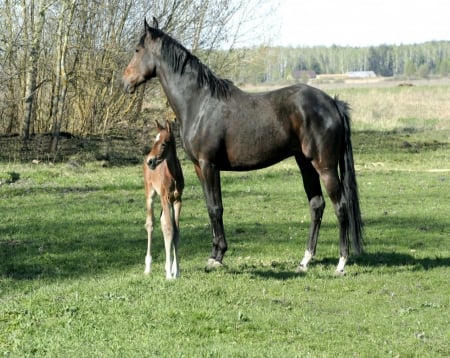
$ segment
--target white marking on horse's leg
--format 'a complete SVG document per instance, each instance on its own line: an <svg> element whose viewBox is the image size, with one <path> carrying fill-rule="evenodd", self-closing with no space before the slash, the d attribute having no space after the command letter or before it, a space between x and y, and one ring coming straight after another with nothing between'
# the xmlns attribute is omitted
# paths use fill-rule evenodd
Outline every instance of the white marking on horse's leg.
<svg viewBox="0 0 450 358"><path fill-rule="evenodd" d="M339 262L335 271L335 275L336 275L340 276L345 275L345 271L344 271L346 263L348 259L348 257L341 256L339 259Z"/></svg>
<svg viewBox="0 0 450 358"><path fill-rule="evenodd" d="M207 262L207 268L212 269L222 267L224 266L223 263L220 262L213 258L209 258Z"/></svg>
<svg viewBox="0 0 450 358"><path fill-rule="evenodd" d="M145 258L145 267L144 274L150 274L151 270L152 257L148 254L147 254Z"/></svg>
<svg viewBox="0 0 450 358"><path fill-rule="evenodd" d="M305 250L304 256L297 269L298 272L307 272L307 266L312 259L313 258L313 254L308 250Z"/></svg>
<svg viewBox="0 0 450 358"><path fill-rule="evenodd" d="M213 267L215 262L216 262L216 260L212 258L209 258L207 261L207 267L213 268L211 267Z"/></svg>

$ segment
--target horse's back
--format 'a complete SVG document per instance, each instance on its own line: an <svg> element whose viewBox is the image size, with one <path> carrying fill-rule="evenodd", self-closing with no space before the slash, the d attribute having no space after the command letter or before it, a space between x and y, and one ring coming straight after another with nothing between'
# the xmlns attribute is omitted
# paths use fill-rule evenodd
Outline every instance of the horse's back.
<svg viewBox="0 0 450 358"><path fill-rule="evenodd" d="M326 143L341 145L338 139L341 135L341 129L342 123L334 99L321 90L305 85L299 84L267 92L257 93L250 93L242 91L234 91L234 96L227 101L220 110L213 109L214 113L207 121L221 121L221 125L214 123L215 127L221 130L212 131L202 143L210 142L215 146L212 152L216 155L220 155L221 170L240 170L257 169L274 164L288 157L302 153L307 157L313 157L316 151L325 148Z"/></svg>

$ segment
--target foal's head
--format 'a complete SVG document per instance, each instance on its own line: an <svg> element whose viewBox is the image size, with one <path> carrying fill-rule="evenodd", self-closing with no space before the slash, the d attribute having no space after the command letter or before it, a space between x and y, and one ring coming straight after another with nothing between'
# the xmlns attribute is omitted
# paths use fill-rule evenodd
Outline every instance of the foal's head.
<svg viewBox="0 0 450 358"><path fill-rule="evenodd" d="M176 145L175 138L171 130L170 122L166 120L166 124L164 128L158 121L155 121L157 126L158 132L155 139L152 149L147 157L147 164L149 168L153 170L162 162L167 159L170 159L171 154L174 154L176 150Z"/></svg>

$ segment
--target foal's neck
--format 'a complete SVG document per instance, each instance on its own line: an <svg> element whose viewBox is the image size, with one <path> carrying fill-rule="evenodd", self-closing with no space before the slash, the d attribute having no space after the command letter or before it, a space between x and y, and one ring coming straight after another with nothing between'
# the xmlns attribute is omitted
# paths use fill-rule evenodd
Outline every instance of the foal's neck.
<svg viewBox="0 0 450 358"><path fill-rule="evenodd" d="M176 180L179 172L180 166L176 151L175 143L173 143L174 148L170 150L169 154L165 160L167 165L168 170L171 176Z"/></svg>

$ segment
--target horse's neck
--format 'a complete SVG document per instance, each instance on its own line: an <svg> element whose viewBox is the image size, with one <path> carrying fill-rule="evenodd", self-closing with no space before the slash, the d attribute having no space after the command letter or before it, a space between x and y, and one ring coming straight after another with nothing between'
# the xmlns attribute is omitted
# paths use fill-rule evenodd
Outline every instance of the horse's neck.
<svg viewBox="0 0 450 358"><path fill-rule="evenodd" d="M201 101L205 92L198 89L195 76L186 74L181 75L172 71L166 64L161 64L160 70L158 73L158 77L169 102L178 119L182 125L189 112L189 109L199 101Z"/></svg>

